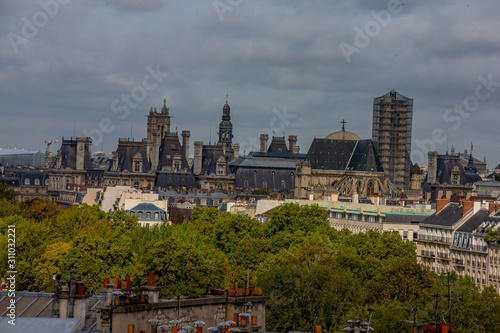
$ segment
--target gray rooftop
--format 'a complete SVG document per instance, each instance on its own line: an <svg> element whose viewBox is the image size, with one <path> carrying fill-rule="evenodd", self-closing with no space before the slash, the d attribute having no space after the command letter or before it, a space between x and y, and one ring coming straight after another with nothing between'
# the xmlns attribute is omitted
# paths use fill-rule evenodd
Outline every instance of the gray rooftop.
<svg viewBox="0 0 500 333"><path fill-rule="evenodd" d="M421 222L421 225L426 225L448 227L452 227L455 223L461 219L463 215L463 211L462 207L455 203L450 203L446 206L440 211L430 216Z"/></svg>

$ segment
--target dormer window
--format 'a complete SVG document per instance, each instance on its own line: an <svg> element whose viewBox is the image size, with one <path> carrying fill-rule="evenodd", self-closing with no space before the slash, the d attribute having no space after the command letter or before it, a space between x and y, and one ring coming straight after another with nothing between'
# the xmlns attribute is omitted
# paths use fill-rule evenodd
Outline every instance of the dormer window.
<svg viewBox="0 0 500 333"><path fill-rule="evenodd" d="M142 157L140 153L136 153L133 158L133 172L142 172L143 170Z"/></svg>
<svg viewBox="0 0 500 333"><path fill-rule="evenodd" d="M220 156L217 161L217 164L216 169L217 175L225 175L226 162L224 157L222 156Z"/></svg>
<svg viewBox="0 0 500 333"><path fill-rule="evenodd" d="M460 183L460 171L458 166L456 166L452 169L451 176L451 181L452 185L459 185Z"/></svg>
<svg viewBox="0 0 500 333"><path fill-rule="evenodd" d="M26 178L24 182L25 185L30 185L30 179L28 178Z"/></svg>

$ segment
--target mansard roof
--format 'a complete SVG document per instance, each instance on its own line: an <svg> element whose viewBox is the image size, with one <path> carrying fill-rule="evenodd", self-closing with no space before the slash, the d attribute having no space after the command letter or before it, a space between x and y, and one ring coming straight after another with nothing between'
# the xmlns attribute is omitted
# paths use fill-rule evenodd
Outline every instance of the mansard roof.
<svg viewBox="0 0 500 333"><path fill-rule="evenodd" d="M285 138L286 137L277 137L273 136L272 139L271 143L267 151L267 152L272 153L289 153L289 150L286 145Z"/></svg>
<svg viewBox="0 0 500 333"><path fill-rule="evenodd" d="M177 133L168 133L164 138L159 149L159 164L158 169L161 170L164 168L172 168L173 164L173 160L176 155L179 155L181 158L181 169L189 169L187 158L185 155L185 151L181 145Z"/></svg>
<svg viewBox="0 0 500 333"><path fill-rule="evenodd" d="M163 211L164 213L164 210L151 203L141 203L128 210L129 211Z"/></svg>
<svg viewBox="0 0 500 333"><path fill-rule="evenodd" d="M183 171L163 170L163 171L157 171L156 187L162 189L166 189L174 187L178 187L193 188L199 187L191 171Z"/></svg>
<svg viewBox="0 0 500 333"><path fill-rule="evenodd" d="M324 139L314 138L306 158L311 162L311 169L317 169L343 171L376 172L384 172L383 168L381 164L371 139L361 140L357 141L353 140L342 140Z"/></svg>
<svg viewBox="0 0 500 333"><path fill-rule="evenodd" d="M465 222L457 231L460 232L472 233L487 219L489 214L487 209L482 209L478 211Z"/></svg>
<svg viewBox="0 0 500 333"><path fill-rule="evenodd" d="M60 152L61 150L61 170L66 168L76 170L77 148L77 140L70 139L68 140L63 138L61 147ZM84 169L86 170L92 168L92 162L90 154L86 151L84 154ZM56 163L58 162L53 162Z"/></svg>
<svg viewBox="0 0 500 333"><path fill-rule="evenodd" d="M451 227L463 217L463 208L456 203L450 203L440 211L432 215L423 221L422 221L420 225L426 225L447 227Z"/></svg>
<svg viewBox="0 0 500 333"><path fill-rule="evenodd" d="M452 184L452 173L453 169L458 168L460 175L459 179L460 181L458 185L465 185L469 183L472 184L482 179L473 169L466 171L460 161L460 157L457 155L451 155L447 154L445 155L438 155L437 161L436 172L436 183L441 184Z"/></svg>
<svg viewBox="0 0 500 333"><path fill-rule="evenodd" d="M136 154L140 154L142 161L142 172L147 172L151 170L151 166L150 162L147 158L146 145L143 141L130 141L127 139L119 139L119 143L116 151L118 155L118 166L117 171L123 171L134 172L134 168L133 159ZM112 170L113 165L111 163L109 170Z"/></svg>
<svg viewBox="0 0 500 333"><path fill-rule="evenodd" d="M231 171L229 167L229 163L233 157L233 151L229 148L225 148L221 145L207 145L203 146L202 155L202 165L201 174L204 175L217 174L217 162L221 156L225 162L225 175L231 174Z"/></svg>

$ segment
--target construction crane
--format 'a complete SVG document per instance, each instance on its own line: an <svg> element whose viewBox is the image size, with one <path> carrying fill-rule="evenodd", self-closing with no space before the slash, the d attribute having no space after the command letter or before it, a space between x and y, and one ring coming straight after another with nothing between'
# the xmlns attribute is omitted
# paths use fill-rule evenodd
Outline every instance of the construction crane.
<svg viewBox="0 0 500 333"><path fill-rule="evenodd" d="M45 144L47 145L46 152L46 156L49 156L50 154L50 145L54 143L56 143L59 141L57 140L51 140L45 139Z"/></svg>

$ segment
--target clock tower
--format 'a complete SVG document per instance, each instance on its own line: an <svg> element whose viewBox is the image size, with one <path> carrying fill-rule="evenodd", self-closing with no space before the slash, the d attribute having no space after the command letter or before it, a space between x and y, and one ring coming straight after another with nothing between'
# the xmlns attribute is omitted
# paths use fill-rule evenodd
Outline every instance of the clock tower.
<svg viewBox="0 0 500 333"><path fill-rule="evenodd" d="M232 143L232 126L230 114L230 107L227 102L227 100L226 99L226 104L224 105L223 110L222 120L219 126L219 139L218 144L221 145L225 143L227 145L226 146L230 147Z"/></svg>

